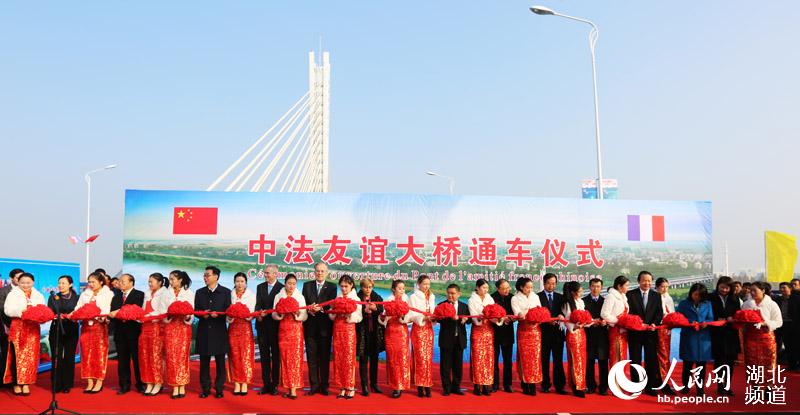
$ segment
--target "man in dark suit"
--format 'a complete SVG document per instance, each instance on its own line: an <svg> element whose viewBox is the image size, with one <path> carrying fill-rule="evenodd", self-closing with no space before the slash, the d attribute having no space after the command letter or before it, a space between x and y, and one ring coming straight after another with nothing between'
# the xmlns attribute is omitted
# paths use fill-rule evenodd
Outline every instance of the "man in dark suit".
<svg viewBox="0 0 800 415"><path fill-rule="evenodd" d="M18 277L25 272L21 269L17 268L11 270L9 273L9 281L0 288L0 324L3 324L0 328L0 374L5 372L7 355L9 346L7 334L12 320L4 314L4 305L7 297L13 287L17 285ZM0 385L0 387L5 387L11 385L11 384Z"/></svg>
<svg viewBox="0 0 800 415"><path fill-rule="evenodd" d="M712 345L711 350L715 369L728 364L730 376L733 377L734 364L740 349L739 330L731 325L726 325L719 327L709 327ZM717 320L730 321L740 308L739 300L732 292L733 280L729 277L723 276L717 279L715 292L710 297L713 317ZM733 392L722 383L718 383L717 388L718 395L726 395L733 396Z"/></svg>
<svg viewBox="0 0 800 415"><path fill-rule="evenodd" d="M124 274L119 277L120 289L114 292L110 308L110 315L112 319L110 324L113 329L115 346L117 351L119 387L117 394L121 395L130 391L131 383L131 361L133 365L136 390L142 393L144 389L144 384L141 379L138 356L138 342L141 331L141 323L134 321L121 321L113 318L123 305L136 305L142 308L144 301L144 293L134 288L135 280L131 274Z"/></svg>
<svg viewBox="0 0 800 415"><path fill-rule="evenodd" d="M500 370L499 359L502 352L503 366L503 374L502 378L503 388L506 393L513 393L512 386L513 366L514 329L513 320L509 319L499 326L494 324L492 326L494 333L494 383L491 391L496 392L499 388L500 380ZM499 279L495 284L497 289L491 296L498 305L502 306L505 310L507 315L514 315L513 311L511 307L511 288L509 282L504 279Z"/></svg>
<svg viewBox="0 0 800 415"><path fill-rule="evenodd" d="M795 278L790 281L791 289L791 294L789 302L789 314L793 322L794 322L792 331L789 334L792 344L792 352L789 357L789 361L788 365L790 370L795 372L800 371L800 279Z"/></svg>
<svg viewBox="0 0 800 415"><path fill-rule="evenodd" d="M445 397L451 393L459 395L464 395L460 387L462 377L463 353L467 343L466 324L471 324L471 319L463 317L453 319L439 320L440 326L438 344L440 348L440 372L443 391ZM468 305L458 300L461 294L458 284L450 284L447 288L447 301L454 306L457 315L469 315Z"/></svg>
<svg viewBox="0 0 800 415"><path fill-rule="evenodd" d="M641 364L642 360L642 352L644 348L644 365L647 377L647 386L645 393L654 396L658 395L654 389L660 386L662 382L657 359L657 351L658 337L655 327L660 324L663 317L663 309L660 294L652 289L653 277L649 271L641 271L637 278L639 285L638 289L630 290L626 293L629 307L629 313L639 316L648 329L640 331L634 330L628 330L629 356L632 363ZM630 378L634 382L639 382L638 372L632 369Z"/></svg>
<svg viewBox="0 0 800 415"><path fill-rule="evenodd" d="M608 330L605 321L601 320L590 327L585 328L587 349L587 357L586 376L587 392L591 394L596 391L601 395L606 395L608 388L609 339ZM591 313L593 319L600 319L600 313L605 299L601 296L602 288L602 279L598 278L594 278L589 281L590 293L583 298L585 309ZM599 369L599 388L595 377L595 359Z"/></svg>
<svg viewBox="0 0 800 415"><path fill-rule="evenodd" d="M200 380L202 391L199 398L209 397L211 388L210 361L213 355L216 368L215 389L215 398L223 398L223 390L226 379L225 355L229 348L227 328L225 315L220 313L226 311L231 304L231 290L218 284L221 270L213 266L207 266L203 276L206 286L198 289L195 295L195 302L194 306L196 311L206 311L210 313L203 316L198 324L195 344L196 350L200 357Z"/></svg>
<svg viewBox="0 0 800 415"><path fill-rule="evenodd" d="M272 395L277 395L277 388L280 376L280 356L278 346L278 336L279 322L272 319L270 315L257 318L256 326L259 349L263 387L259 393L261 395L268 393ZM271 264L264 268L265 281L257 286L255 311L273 309L275 297L280 291L285 286L277 280L278 270L277 265Z"/></svg>
<svg viewBox="0 0 800 415"><path fill-rule="evenodd" d="M541 386L542 392L548 393L551 385L550 368L551 353L553 362L552 384L558 394L565 395L566 391L564 389L566 379L563 367L563 354L565 339L565 334L556 322L552 322L548 324L541 324L542 340L542 354L541 358L542 364L543 380ZM557 278L555 274L547 273L542 277L544 290L538 293L541 304L549 310L552 317L558 317L561 313L564 299L562 294L555 292Z"/></svg>
<svg viewBox="0 0 800 415"><path fill-rule="evenodd" d="M332 334L333 322L318 304L335 299L337 293L336 284L326 281L328 274L327 264L320 262L314 266L315 280L304 283L302 292L307 305L314 305L308 311L308 318L303 324L310 384L309 396L320 392L324 397L328 395Z"/></svg>

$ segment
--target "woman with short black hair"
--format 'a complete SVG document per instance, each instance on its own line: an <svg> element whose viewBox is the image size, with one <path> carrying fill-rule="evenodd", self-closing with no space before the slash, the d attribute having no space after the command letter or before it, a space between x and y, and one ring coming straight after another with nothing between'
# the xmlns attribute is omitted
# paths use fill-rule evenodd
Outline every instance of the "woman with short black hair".
<svg viewBox="0 0 800 415"><path fill-rule="evenodd" d="M74 384L75 355L79 336L79 324L68 319L59 320L64 331L59 336L58 348L55 341L59 326L58 322L51 323L49 334L49 342L54 367L57 367L57 377L55 381L56 392L69 393ZM57 291L48 300L48 307L55 313L69 314L75 310L78 300L78 295L74 289L72 276L64 275L58 279Z"/></svg>

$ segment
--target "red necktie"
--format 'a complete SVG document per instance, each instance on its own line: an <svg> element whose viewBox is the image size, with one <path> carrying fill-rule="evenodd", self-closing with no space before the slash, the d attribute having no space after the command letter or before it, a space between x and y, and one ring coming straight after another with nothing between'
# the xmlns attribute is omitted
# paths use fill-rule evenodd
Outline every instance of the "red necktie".
<svg viewBox="0 0 800 415"><path fill-rule="evenodd" d="M127 298L127 294L125 293L123 293L122 303L125 304Z"/></svg>

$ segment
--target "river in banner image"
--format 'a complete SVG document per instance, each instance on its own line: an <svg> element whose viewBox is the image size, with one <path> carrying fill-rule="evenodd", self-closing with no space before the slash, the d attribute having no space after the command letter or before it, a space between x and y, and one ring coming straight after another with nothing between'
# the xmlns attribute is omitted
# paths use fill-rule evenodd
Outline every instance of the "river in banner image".
<svg viewBox="0 0 800 415"><path fill-rule="evenodd" d="M159 272L167 276L174 268L165 269L165 265L156 262L132 260L125 260L124 265L124 272L134 275L136 279L136 288L143 291L147 289L147 277L154 272ZM182 269L187 272L192 279L192 290L196 290L203 286L203 269L186 269ZM670 357L678 359L680 331L680 329L676 329L672 331L671 342L671 352ZM222 285L232 289L233 287L232 279L234 272L228 272L224 267L220 281ZM434 323L434 361L439 362L439 349L438 345L439 325ZM385 299L391 295L389 290L376 287L375 292ZM249 288L255 293L257 284L263 282L263 279L251 280L249 281ZM468 362L470 357L469 352L470 342L468 341L464 356L464 361ZM443 296L437 295L435 301L438 303L445 300ZM467 325L467 335L469 336L471 325ZM302 285L306 280L300 280L298 285ZM381 359L385 359L385 353L380 354ZM566 348L563 355L566 363ZM463 297L460 299L466 303L466 299ZM411 294L408 289L407 294ZM514 354L516 357L516 347Z"/></svg>

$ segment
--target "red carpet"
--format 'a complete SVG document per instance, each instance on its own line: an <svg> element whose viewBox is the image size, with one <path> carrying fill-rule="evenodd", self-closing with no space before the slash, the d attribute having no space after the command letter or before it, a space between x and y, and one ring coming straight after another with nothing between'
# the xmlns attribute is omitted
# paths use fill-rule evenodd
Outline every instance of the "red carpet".
<svg viewBox="0 0 800 415"><path fill-rule="evenodd" d="M739 366L733 382L735 395L728 404L677 404L657 402L657 398L643 395L633 400L624 400L611 396L588 395L584 400L571 395L539 394L533 397L520 394L518 384L514 384L515 394L499 392L489 397L472 395L471 384L463 383L462 387L470 387L464 396L441 396L441 390L435 385L432 398L425 399L416 397L416 389L407 392L399 399L391 399L385 386L383 395L372 394L368 397L357 396L351 400L337 399L332 395L326 397L318 395L310 397L301 396L295 401L272 395L257 396L253 390L245 397L231 395L232 387L228 385L224 399L199 399L199 363L193 361L192 384L187 387L187 396L179 400L170 400L168 389L155 397L146 397L134 392L120 396L116 396L116 361L109 361L109 376L102 392L96 395L81 394L84 384L78 383L69 395L57 394L59 405L83 413L203 413L245 414L250 413L290 413L294 414L315 413L386 413L390 414L413 413L441 413L452 414L475 413L613 413L704 412L754 412L775 411L800 412L800 401L796 398L800 385L800 374L786 373L786 406L745 405L745 384L744 371ZM0 391L0 413L37 413L47 408L49 401L50 373L40 374L37 385L31 388L31 397L15 397L8 388ZM467 365L464 376L470 373ZM385 370L381 368L381 376L385 375Z"/></svg>

